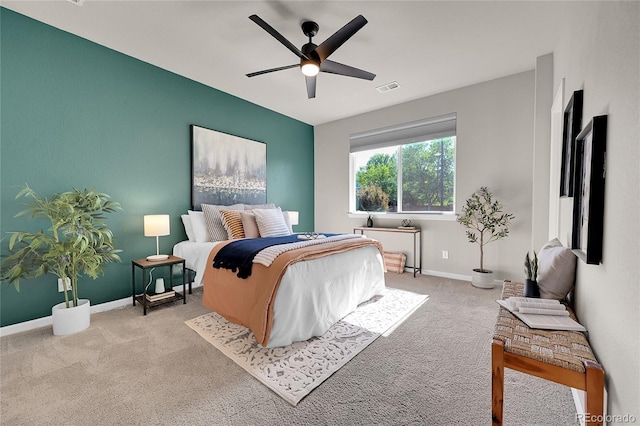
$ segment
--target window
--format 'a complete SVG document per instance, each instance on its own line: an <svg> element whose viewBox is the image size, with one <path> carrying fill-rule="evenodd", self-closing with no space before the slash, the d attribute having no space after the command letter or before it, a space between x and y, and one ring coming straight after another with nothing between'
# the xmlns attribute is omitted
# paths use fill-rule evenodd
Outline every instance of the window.
<svg viewBox="0 0 640 426"><path fill-rule="evenodd" d="M454 211L454 203L456 120L455 114L447 115L358 134L351 135L352 187L351 211L368 212L414 212L425 213Z"/></svg>

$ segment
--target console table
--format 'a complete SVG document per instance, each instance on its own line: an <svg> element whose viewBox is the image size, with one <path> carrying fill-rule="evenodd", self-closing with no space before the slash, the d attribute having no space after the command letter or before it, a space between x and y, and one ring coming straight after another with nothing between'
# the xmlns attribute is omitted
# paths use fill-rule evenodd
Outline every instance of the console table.
<svg viewBox="0 0 640 426"><path fill-rule="evenodd" d="M413 268L413 276L416 277L417 272L421 273L422 263L422 255L421 232L421 228L402 229L404 228L375 227L354 227L354 233L359 233L364 236L365 231L399 233L408 234L413 235L413 266L405 266L409 268ZM419 260L418 257L418 252L419 254Z"/></svg>

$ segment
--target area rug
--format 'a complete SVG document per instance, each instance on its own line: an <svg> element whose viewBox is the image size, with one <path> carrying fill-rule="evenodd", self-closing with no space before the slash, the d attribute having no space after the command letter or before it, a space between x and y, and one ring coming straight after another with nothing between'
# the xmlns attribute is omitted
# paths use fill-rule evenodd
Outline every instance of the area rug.
<svg viewBox="0 0 640 426"><path fill-rule="evenodd" d="M264 348L257 343L251 331L244 327L229 322L215 312L209 313L184 322L211 344L276 393L294 406L313 390L379 337L388 334L428 299L428 296L391 288L386 288L383 293L362 304L353 312L332 326L324 335L283 347L275 348Z"/></svg>

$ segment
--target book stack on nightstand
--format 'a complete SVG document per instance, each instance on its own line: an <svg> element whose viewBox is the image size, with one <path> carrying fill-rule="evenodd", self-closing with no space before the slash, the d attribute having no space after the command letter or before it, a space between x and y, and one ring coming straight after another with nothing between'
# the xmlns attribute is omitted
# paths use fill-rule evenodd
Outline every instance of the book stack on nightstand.
<svg viewBox="0 0 640 426"><path fill-rule="evenodd" d="M175 297L176 293L174 290L170 290L163 293L151 294L146 294L146 297L147 301L152 302L169 298L171 298Z"/></svg>

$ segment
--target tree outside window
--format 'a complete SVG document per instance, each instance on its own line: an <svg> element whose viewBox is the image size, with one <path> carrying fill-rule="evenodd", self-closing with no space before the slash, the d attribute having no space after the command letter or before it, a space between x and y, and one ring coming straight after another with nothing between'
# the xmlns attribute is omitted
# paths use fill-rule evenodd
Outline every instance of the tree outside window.
<svg viewBox="0 0 640 426"><path fill-rule="evenodd" d="M455 149L455 136L440 139L354 153L356 161L356 207L357 211L378 212L452 212L454 207ZM397 206L400 199L402 206Z"/></svg>

